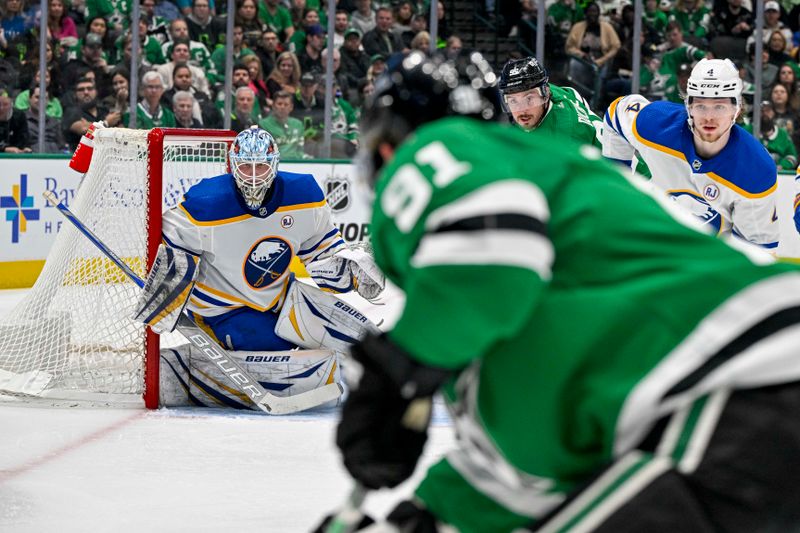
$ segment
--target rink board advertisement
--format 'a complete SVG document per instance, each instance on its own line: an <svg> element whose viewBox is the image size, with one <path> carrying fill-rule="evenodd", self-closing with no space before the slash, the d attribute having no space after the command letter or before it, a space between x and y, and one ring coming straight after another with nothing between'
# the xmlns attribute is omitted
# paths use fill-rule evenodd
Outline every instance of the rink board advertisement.
<svg viewBox="0 0 800 533"><path fill-rule="evenodd" d="M3 158L0 182L0 289L30 287L36 279L60 229L69 223L55 208L47 204L41 193L48 190L69 207L74 198L82 176L68 168L68 159ZM334 163L281 163L281 171L313 174L326 196L335 222L348 242L363 240L369 235L369 201L363 184L355 179L354 167L350 164ZM205 177L188 177L165 183L164 208L175 207L187 189ZM126 189L119 195L127 204L144 203L145 191Z"/></svg>
<svg viewBox="0 0 800 533"><path fill-rule="evenodd" d="M69 169L66 158L3 158L0 182L0 289L30 287L36 279L59 230L69 222L54 208L46 204L41 192L50 191L68 206L75 196L82 176ZM350 164L334 163L281 163L281 171L310 173L315 177L326 196L335 221L347 242L361 241L369 236L370 207L365 185L356 179L354 167ZM800 238L793 225L794 175L784 174L779 176L778 197L778 216L781 227L781 243L777 252L781 257L800 258ZM165 184L164 208L170 208L177 204L186 190L204 177L195 175L183 177ZM117 199L129 203L144 202L144 191L126 189L119 191Z"/></svg>

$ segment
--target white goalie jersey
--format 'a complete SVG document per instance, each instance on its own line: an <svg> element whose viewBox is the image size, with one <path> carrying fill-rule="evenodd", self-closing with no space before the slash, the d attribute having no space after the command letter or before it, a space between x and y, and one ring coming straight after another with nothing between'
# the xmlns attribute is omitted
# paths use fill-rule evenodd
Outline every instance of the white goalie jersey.
<svg viewBox="0 0 800 533"><path fill-rule="evenodd" d="M202 255L196 284L189 298L187 309L202 316L216 316L243 306L262 311L281 309L291 278L290 263L294 256L307 265L321 261L346 248L340 232L334 225L323 193L311 175L279 171L273 183L271 198L257 211L248 209L237 190L232 176L227 174L204 180L189 191L179 206L164 213L162 237L166 245L196 255ZM334 278L343 293L350 288L349 279L337 280L334 272Z"/></svg>
<svg viewBox="0 0 800 533"><path fill-rule="evenodd" d="M717 234L733 234L750 242L769 249L777 247L779 236L775 199L777 187L777 170L775 164L763 146L739 126L733 126L728 144L717 156L705 160L695 153L693 135L687 123L687 113L683 105L663 101L651 102L640 95L631 95L615 100L605 114L602 140L604 157L628 163L637 151L644 160L652 173L652 183L693 214Z"/></svg>

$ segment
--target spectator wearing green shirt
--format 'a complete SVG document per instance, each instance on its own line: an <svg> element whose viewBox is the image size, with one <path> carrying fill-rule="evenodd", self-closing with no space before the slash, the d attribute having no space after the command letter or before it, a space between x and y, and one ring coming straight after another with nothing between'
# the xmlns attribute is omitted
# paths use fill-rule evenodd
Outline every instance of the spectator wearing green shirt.
<svg viewBox="0 0 800 533"><path fill-rule="evenodd" d="M685 64L690 64L705 57L712 58L708 53L692 45L684 43L681 26L676 21L672 21L667 25L666 42L669 48L660 59L651 60L641 71L640 79L642 87L647 87L646 92L651 99L662 99L677 103L683 103L679 88L678 73L681 66Z"/></svg>
<svg viewBox="0 0 800 533"><path fill-rule="evenodd" d="M233 48L232 59L234 64L240 61L244 57L255 53L244 45L244 32L241 24L235 23L233 27ZM211 62L214 66L214 75L209 78L214 83L224 83L225 64L227 48L223 47L218 47L211 55Z"/></svg>
<svg viewBox="0 0 800 533"><path fill-rule="evenodd" d="M136 129L151 129L157 127L176 127L174 114L166 107L162 106L160 100L166 88L162 78L157 72L149 71L144 74L142 78L142 83L143 97L136 106ZM125 112L123 116L123 123L127 124L129 120L129 112Z"/></svg>
<svg viewBox="0 0 800 533"><path fill-rule="evenodd" d="M165 57L170 57L174 44L180 42L187 42L189 46L189 63L202 69L206 74L210 81L216 77L216 64L212 61L210 52L206 46L200 42L192 40L190 38L189 28L186 21L182 19L176 19L171 22L169 31L171 40L162 45L162 51Z"/></svg>
<svg viewBox="0 0 800 533"><path fill-rule="evenodd" d="M574 23L584 19L584 13L582 7L576 4L575 0L559 0L548 7L547 13L547 24L551 26L565 41Z"/></svg>
<svg viewBox="0 0 800 533"><path fill-rule="evenodd" d="M259 18L267 27L278 35L281 42L286 42L291 38L295 30L289 10L284 6L280 4L279 0L264 0L258 4L258 14Z"/></svg>
<svg viewBox="0 0 800 533"><path fill-rule="evenodd" d="M273 96L273 105L271 113L264 119L259 122L259 126L269 132L275 139L280 149L282 159L302 159L306 158L304 151L304 127L302 121L290 116L294 108L292 95L285 91L280 91Z"/></svg>
<svg viewBox="0 0 800 533"><path fill-rule="evenodd" d="M771 101L763 101L761 105L761 121L760 126L761 132L760 141L775 162L778 170L795 170L798 164L797 151L787 130L776 123L776 114ZM752 124L748 124L742 127L747 131L752 134Z"/></svg>
<svg viewBox="0 0 800 533"><path fill-rule="evenodd" d="M60 120L63 115L63 109L60 100L52 96L47 98L45 115L49 117ZM30 107L30 90L26 89L18 94L14 101L14 108L24 111L27 111ZM48 94L51 90L51 79L50 70L45 70L45 84ZM40 76L40 71L36 69L32 82L37 87L39 86Z"/></svg>
<svg viewBox="0 0 800 533"><path fill-rule="evenodd" d="M340 88L335 80L332 89L334 92L333 104L331 112L331 157L335 159L342 159L351 158L355 155L358 145L358 115L352 105L344 99Z"/></svg>
<svg viewBox="0 0 800 533"><path fill-rule="evenodd" d="M664 36L668 22L669 22L668 15L659 9L659 0L646 0L643 17L643 21L647 24L651 26L656 33L660 41Z"/></svg>
<svg viewBox="0 0 800 533"><path fill-rule="evenodd" d="M312 27L325 29L320 20L320 16L318 11L314 9L305 9L303 17L299 26L288 41L288 49L298 54L306 45L306 41L308 29Z"/></svg>
<svg viewBox="0 0 800 533"><path fill-rule="evenodd" d="M674 20L680 24L684 37L691 42L698 44L705 42L708 35L711 23L711 14L709 9L698 0L677 0L676 4L670 15L670 21Z"/></svg>

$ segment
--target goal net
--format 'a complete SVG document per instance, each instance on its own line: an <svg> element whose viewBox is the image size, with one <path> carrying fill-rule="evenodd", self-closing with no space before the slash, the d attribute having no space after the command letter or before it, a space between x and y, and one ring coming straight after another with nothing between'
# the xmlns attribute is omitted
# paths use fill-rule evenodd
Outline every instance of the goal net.
<svg viewBox="0 0 800 533"><path fill-rule="evenodd" d="M158 373L159 337L131 320L139 289L84 236L65 220L39 277L24 299L6 317L0 317L0 401L23 401L42 399L55 404L61 400L100 405L144 404L150 408L158 407ZM226 152L235 134L229 131L162 129L151 130L105 129L96 133L91 165L69 207L82 222L143 279L161 241L161 212L178 204L186 190L201 179L226 172ZM163 343L178 343L181 339L176 334L159 339Z"/></svg>

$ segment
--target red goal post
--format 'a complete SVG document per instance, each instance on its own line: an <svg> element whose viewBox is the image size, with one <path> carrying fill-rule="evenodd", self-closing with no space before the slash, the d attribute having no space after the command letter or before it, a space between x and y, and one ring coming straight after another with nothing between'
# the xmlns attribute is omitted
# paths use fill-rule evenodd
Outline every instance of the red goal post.
<svg viewBox="0 0 800 533"><path fill-rule="evenodd" d="M159 337L130 319L139 290L84 237L67 225L61 229L34 286L9 314L0 318L0 401L11 401L105 405L138 404L157 409L159 397L159 345L182 342L177 334ZM93 159L69 208L140 276L145 277L161 239L161 213L177 204L187 189L204 178L228 172L227 151L236 134L227 130L200 130L157 128L149 131L111 128L96 132Z"/></svg>

